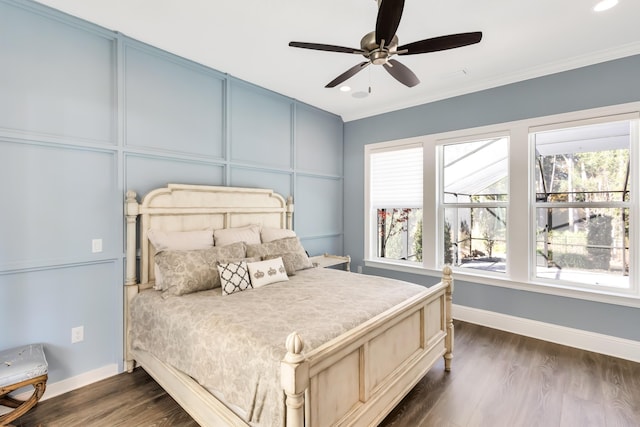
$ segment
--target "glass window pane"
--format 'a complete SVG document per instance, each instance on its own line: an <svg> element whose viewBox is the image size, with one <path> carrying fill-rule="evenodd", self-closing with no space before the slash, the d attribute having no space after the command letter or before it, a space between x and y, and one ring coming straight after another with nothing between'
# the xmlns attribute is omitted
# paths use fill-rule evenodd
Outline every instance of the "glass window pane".
<svg viewBox="0 0 640 427"><path fill-rule="evenodd" d="M491 201L507 201L508 165L508 138L502 137L476 141L453 144L443 146L444 182L444 203L452 203L484 202Z"/></svg>
<svg viewBox="0 0 640 427"><path fill-rule="evenodd" d="M505 273L506 267L506 208L488 207L476 208L445 208L444 237L444 263L460 267L499 272Z"/></svg>
<svg viewBox="0 0 640 427"><path fill-rule="evenodd" d="M535 133L536 155L536 184L537 200L545 202L584 202L629 201L629 169L630 121L622 121Z"/></svg>
<svg viewBox="0 0 640 427"><path fill-rule="evenodd" d="M422 261L422 208L384 208L377 210L377 228L378 232L377 245L377 256L382 258L420 262Z"/></svg>
<svg viewBox="0 0 640 427"><path fill-rule="evenodd" d="M560 280L616 288L629 288L629 210L622 208L537 208L536 259L536 274L537 278Z"/></svg>

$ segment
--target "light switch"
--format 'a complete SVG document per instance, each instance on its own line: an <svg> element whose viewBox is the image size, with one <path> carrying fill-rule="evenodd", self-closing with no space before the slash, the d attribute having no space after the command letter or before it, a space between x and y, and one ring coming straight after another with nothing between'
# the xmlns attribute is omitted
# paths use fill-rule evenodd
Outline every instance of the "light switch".
<svg viewBox="0 0 640 427"><path fill-rule="evenodd" d="M97 253L102 252L102 239L93 239L92 242L92 251L93 253Z"/></svg>

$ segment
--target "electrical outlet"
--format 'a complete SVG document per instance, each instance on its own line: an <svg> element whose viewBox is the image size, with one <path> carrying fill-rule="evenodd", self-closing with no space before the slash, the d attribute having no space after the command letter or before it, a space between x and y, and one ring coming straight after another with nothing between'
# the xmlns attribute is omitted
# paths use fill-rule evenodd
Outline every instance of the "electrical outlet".
<svg viewBox="0 0 640 427"><path fill-rule="evenodd" d="M362 273L363 270L362 265L358 265L357 268L357 273Z"/></svg>
<svg viewBox="0 0 640 427"><path fill-rule="evenodd" d="M92 242L92 252L94 253L98 253L102 252L102 239L93 239Z"/></svg>
<svg viewBox="0 0 640 427"><path fill-rule="evenodd" d="M84 328L83 326L79 326L71 329L71 340L72 344L82 342L84 339Z"/></svg>

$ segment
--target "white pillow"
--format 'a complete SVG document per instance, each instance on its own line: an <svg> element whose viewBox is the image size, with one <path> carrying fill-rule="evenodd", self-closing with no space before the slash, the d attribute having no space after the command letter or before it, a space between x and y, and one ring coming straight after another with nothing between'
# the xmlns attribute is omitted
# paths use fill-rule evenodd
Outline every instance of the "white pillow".
<svg viewBox="0 0 640 427"><path fill-rule="evenodd" d="M191 250L206 249L214 245L212 229L206 230L184 231L163 231L150 229L147 234L149 240L153 245L157 252L168 250Z"/></svg>
<svg viewBox="0 0 640 427"><path fill-rule="evenodd" d="M252 262L247 264L249 271L250 278L253 288L258 288L272 283L289 280L281 257L277 258L258 262Z"/></svg>
<svg viewBox="0 0 640 427"><path fill-rule="evenodd" d="M149 240L157 252L169 250L194 250L207 249L213 246L213 230L211 229L188 231L166 231L149 229L147 235ZM163 290L163 281L161 272L156 263L154 266L154 272L155 280L154 289L159 290Z"/></svg>
<svg viewBox="0 0 640 427"><path fill-rule="evenodd" d="M213 230L215 246L224 246L239 242L244 242L247 244L257 244L261 243L260 238L260 225L249 225L247 226Z"/></svg>
<svg viewBox="0 0 640 427"><path fill-rule="evenodd" d="M224 263L218 263L217 267L220 277L222 289L222 295L229 295L233 293L244 291L253 288L249 278L249 274L246 261L238 261L240 262Z"/></svg>
<svg viewBox="0 0 640 427"><path fill-rule="evenodd" d="M292 230L273 227L263 227L261 230L261 242L266 243L270 242L284 238L291 237L296 237L296 233Z"/></svg>

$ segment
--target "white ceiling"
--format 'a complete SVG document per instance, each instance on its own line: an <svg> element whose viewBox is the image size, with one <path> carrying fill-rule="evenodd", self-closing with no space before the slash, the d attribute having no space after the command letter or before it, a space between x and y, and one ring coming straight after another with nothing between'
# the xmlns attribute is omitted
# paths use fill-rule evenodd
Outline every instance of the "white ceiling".
<svg viewBox="0 0 640 427"><path fill-rule="evenodd" d="M325 0L312 2L301 0L64 0L38 0L44 4L255 84L339 115L347 121L583 66L640 53L640 0L623 0L613 9L598 13L592 10L597 0L406 0L402 19L397 33L400 45L427 38L462 32L483 31L483 40L478 44L447 51L395 58L413 70L421 81L415 88L408 88L397 82L380 66L370 66L346 82L353 90L346 93L323 86L349 68L364 60L363 56L292 48L287 45L289 41L313 42L359 48L360 38L375 28L377 4L374 0ZM370 85L372 92L362 99L352 96L367 94Z"/></svg>

